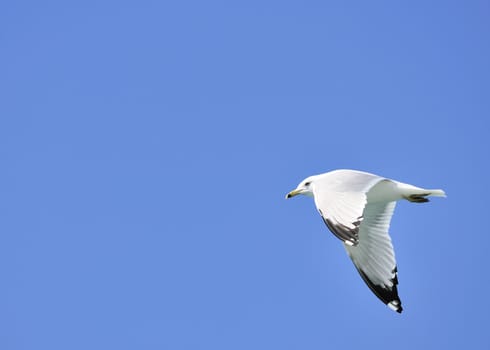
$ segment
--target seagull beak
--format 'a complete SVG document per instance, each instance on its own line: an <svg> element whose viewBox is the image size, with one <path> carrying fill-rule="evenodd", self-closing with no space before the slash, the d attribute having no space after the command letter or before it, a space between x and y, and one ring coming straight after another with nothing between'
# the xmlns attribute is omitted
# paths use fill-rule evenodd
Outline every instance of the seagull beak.
<svg viewBox="0 0 490 350"><path fill-rule="evenodd" d="M293 197L302 193L302 190L301 189L298 189L294 190L290 192L286 195L286 199L292 198Z"/></svg>

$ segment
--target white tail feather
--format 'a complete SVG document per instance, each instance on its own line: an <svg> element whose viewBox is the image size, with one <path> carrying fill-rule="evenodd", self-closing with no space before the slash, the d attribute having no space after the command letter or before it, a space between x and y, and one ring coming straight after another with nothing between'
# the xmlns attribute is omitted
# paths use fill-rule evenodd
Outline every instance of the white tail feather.
<svg viewBox="0 0 490 350"><path fill-rule="evenodd" d="M428 190L429 194L430 192L429 196L442 197L446 197L446 196L445 192L441 189L431 189L433 190Z"/></svg>
<svg viewBox="0 0 490 350"><path fill-rule="evenodd" d="M446 196L445 192L441 189L426 189L418 187L404 183L396 182L399 192L404 198L409 197L415 195L425 196L446 197Z"/></svg>

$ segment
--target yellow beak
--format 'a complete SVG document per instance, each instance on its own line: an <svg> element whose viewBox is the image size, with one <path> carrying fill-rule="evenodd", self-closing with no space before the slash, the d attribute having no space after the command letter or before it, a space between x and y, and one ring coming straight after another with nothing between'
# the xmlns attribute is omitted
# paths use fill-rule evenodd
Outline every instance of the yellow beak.
<svg viewBox="0 0 490 350"><path fill-rule="evenodd" d="M286 195L286 199L288 199L297 195L301 194L302 192L302 190L297 189L295 190L294 190L290 192Z"/></svg>

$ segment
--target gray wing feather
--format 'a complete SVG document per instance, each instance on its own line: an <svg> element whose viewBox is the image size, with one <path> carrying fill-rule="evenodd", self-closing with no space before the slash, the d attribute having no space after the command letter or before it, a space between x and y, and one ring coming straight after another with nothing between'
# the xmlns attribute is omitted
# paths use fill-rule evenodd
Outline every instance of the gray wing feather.
<svg viewBox="0 0 490 350"><path fill-rule="evenodd" d="M345 170L338 170L330 173L323 179L320 187L314 190L314 197L316 206L325 223L333 234L345 243L349 245L358 245L359 228L363 219L363 213L367 200L366 193L375 185L384 179L375 175L362 172Z"/></svg>
<svg viewBox="0 0 490 350"><path fill-rule="evenodd" d="M400 313L402 309L397 289L397 270L393 246L388 232L391 219L395 208L396 202L392 202L382 202L367 204L363 214L363 220L359 228L358 239L358 244L355 246L345 245L347 252L361 276L366 283L376 296L391 307Z"/></svg>

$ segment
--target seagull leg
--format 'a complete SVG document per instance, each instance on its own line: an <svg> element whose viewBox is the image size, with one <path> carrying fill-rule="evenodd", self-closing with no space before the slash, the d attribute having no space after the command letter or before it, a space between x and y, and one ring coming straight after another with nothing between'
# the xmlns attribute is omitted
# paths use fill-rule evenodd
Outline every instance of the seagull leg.
<svg viewBox="0 0 490 350"><path fill-rule="evenodd" d="M423 194L413 194L408 196L404 196L405 199L411 202L418 203L422 203L429 202L429 199L425 197L431 194L429 193Z"/></svg>

